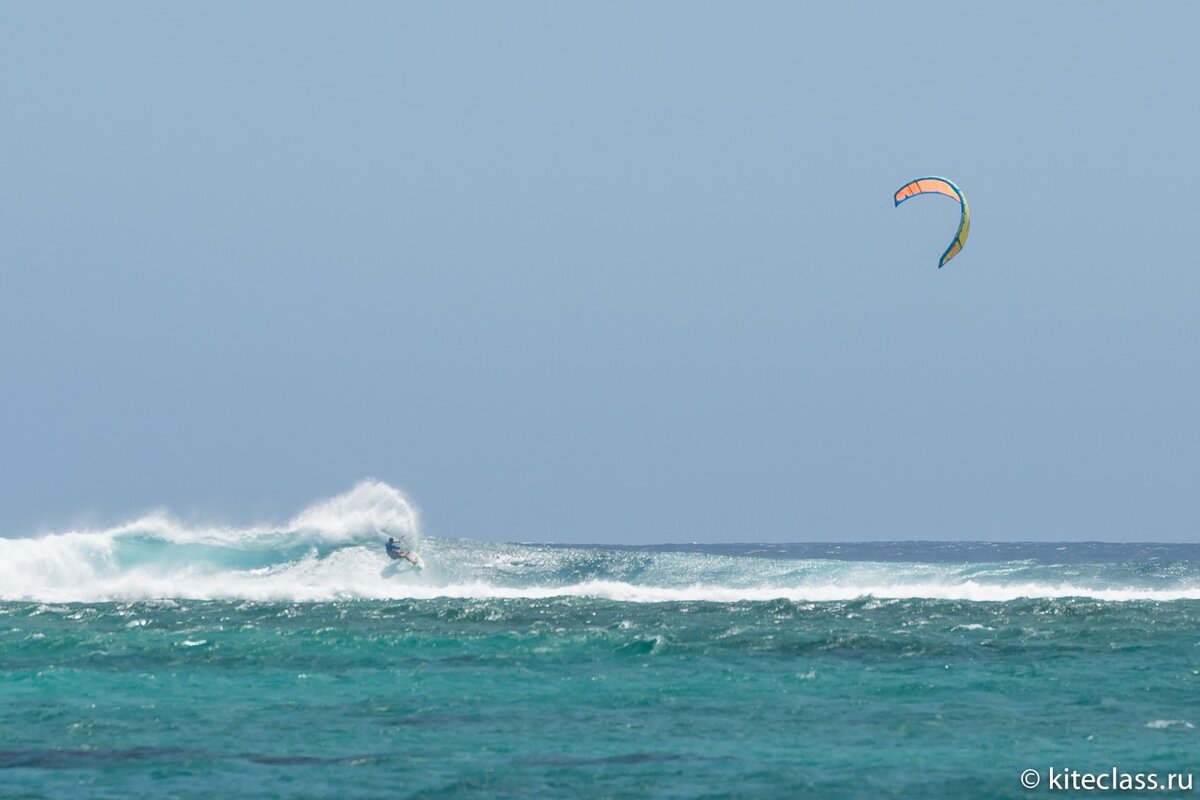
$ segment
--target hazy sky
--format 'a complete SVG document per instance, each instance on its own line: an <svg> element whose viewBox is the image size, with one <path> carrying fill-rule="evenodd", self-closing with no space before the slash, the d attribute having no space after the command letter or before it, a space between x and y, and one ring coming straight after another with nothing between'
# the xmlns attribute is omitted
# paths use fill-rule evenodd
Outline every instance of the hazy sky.
<svg viewBox="0 0 1200 800"><path fill-rule="evenodd" d="M86 519L115 520L152 507L229 522L284 518L369 476L403 488L421 508L428 533L495 539L628 542L926 538L1197 539L1198 414L1196 204L1200 6L1193 3L699 3L0 3L0 532L14 536ZM935 196L892 208L892 191L927 173L954 178L972 203L969 246L943 271L935 266L958 221L954 204Z"/></svg>

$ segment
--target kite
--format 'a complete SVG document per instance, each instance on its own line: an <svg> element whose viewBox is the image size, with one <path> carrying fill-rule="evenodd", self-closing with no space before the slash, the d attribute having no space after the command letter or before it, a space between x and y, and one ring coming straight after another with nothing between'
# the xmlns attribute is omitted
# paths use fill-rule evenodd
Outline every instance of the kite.
<svg viewBox="0 0 1200 800"><path fill-rule="evenodd" d="M960 189L949 179L933 176L916 179L906 184L895 192L894 200L897 207L909 198L923 194L932 193L947 196L960 204L961 212L960 222L954 237L938 262L939 269L944 266L963 249L968 237L970 228L970 214L967 202Z"/></svg>

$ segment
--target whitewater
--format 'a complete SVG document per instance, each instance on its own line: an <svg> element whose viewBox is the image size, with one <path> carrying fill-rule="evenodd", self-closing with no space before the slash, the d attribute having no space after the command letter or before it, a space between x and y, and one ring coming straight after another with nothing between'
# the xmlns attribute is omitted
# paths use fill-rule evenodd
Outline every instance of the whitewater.
<svg viewBox="0 0 1200 800"><path fill-rule="evenodd" d="M155 512L116 526L0 539L0 600L62 603L147 600L156 598L312 602L353 599L522 598L585 597L639 603L702 601L726 603L784 600L799 602L844 601L862 597L1003 602L1024 598L1087 598L1109 602L1200 600L1200 548L1191 545L908 542L904 543L575 546L489 542L423 535L417 510L399 489L370 479L339 496L313 504L283 523L248 526L187 525L166 512ZM385 558L382 545L388 535L403 536L425 559L425 571L398 569Z"/></svg>
<svg viewBox="0 0 1200 800"><path fill-rule="evenodd" d="M1019 779L1031 769L1191 773L1199 732L1200 546L1183 544L921 542L578 545L491 542L426 534L415 507L398 488L366 481L280 521L248 525L193 524L159 511L116 525L0 539L0 795L37 798L214 797L608 798L639 797L1006 798L1025 794ZM426 562L423 572L389 561L382 548L388 535L404 537Z"/></svg>

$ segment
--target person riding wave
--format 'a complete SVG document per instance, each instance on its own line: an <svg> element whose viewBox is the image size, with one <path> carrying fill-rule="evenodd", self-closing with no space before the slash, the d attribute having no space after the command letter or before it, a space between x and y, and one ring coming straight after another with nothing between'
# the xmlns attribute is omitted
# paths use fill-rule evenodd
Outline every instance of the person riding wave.
<svg viewBox="0 0 1200 800"><path fill-rule="evenodd" d="M385 549L389 557L394 560L405 559L415 566L418 562L415 555L411 553L406 544L401 541L397 541L393 537L389 537L385 545Z"/></svg>

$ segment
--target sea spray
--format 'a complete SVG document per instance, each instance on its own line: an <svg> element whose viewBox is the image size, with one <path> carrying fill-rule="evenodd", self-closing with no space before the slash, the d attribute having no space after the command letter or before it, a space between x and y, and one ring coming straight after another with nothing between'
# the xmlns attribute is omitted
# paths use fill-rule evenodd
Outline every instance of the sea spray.
<svg viewBox="0 0 1200 800"><path fill-rule="evenodd" d="M377 481L365 481L344 494L312 505L281 525L188 526L162 511L108 529L72 531L29 538L0 539L0 600L91 602L170 598L313 602L340 599L589 597L628 602L756 602L781 599L799 602L842 601L866 596L1000 602L1023 598L1082 597L1108 601L1200 599L1200 553L1194 545L1010 544L916 542L864 544L757 544L626 546L566 546L480 542L465 538L422 536L417 511L399 490ZM403 535L422 555L428 568L419 573L394 567L381 550L385 535Z"/></svg>

